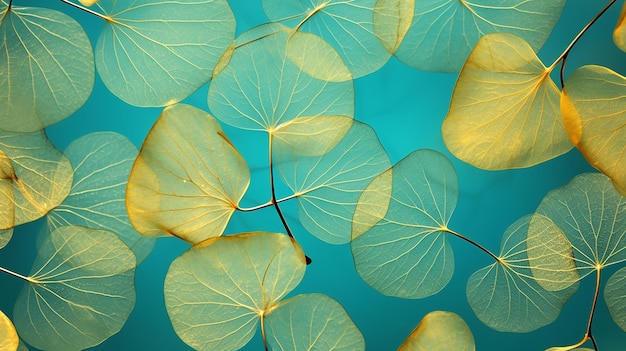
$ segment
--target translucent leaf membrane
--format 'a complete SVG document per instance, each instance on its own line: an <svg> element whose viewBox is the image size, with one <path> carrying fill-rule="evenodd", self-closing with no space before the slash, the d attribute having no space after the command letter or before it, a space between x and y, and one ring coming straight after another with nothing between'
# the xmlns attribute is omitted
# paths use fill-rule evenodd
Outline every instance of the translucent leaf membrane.
<svg viewBox="0 0 626 351"><path fill-rule="evenodd" d="M129 218L132 224L139 233L153 237L165 235L173 235L191 243L196 243L212 237L220 236L246 190L250 180L250 171L245 161L226 137L215 119L205 112L189 105L178 104L165 108L146 138L132 169L127 188L127 205Z"/></svg>
<svg viewBox="0 0 626 351"><path fill-rule="evenodd" d="M9 229L0 230L0 249L4 248L9 242L11 240L13 233L13 228Z"/></svg>
<svg viewBox="0 0 626 351"><path fill-rule="evenodd" d="M576 70L568 79L562 95L561 106L566 129L573 143L581 152L589 163L611 178L616 188L622 195L626 196L626 105L625 91L626 78L604 67L598 66L585 66Z"/></svg>
<svg viewBox="0 0 626 351"><path fill-rule="evenodd" d="M289 150L289 154L295 157L308 156L319 156L326 153L337 145L351 128L353 121L352 117L338 116L319 116L315 117L302 117L291 120L281 125L272 132L274 147L279 150Z"/></svg>
<svg viewBox="0 0 626 351"><path fill-rule="evenodd" d="M7 10L5 1L0 6L0 102L0 130L23 132L33 132L65 119L83 105L91 93L94 83L94 58L90 42L81 25L67 15L57 11L43 8L12 6Z"/></svg>
<svg viewBox="0 0 626 351"><path fill-rule="evenodd" d="M610 265L616 264L626 261L626 197L621 196L612 185L611 180L603 174L597 173L586 173L577 176L565 186L547 193L535 212L549 218L562 230L572 246L577 266L583 276Z"/></svg>
<svg viewBox="0 0 626 351"><path fill-rule="evenodd" d="M287 42L286 51L286 56L304 72L315 78L326 81L337 82L352 81L352 74L335 49L323 39L316 35L309 33L297 31L292 31Z"/></svg>
<svg viewBox="0 0 626 351"><path fill-rule="evenodd" d="M490 33L499 32L511 33L524 39L534 51L538 51L546 41L564 8L565 0L546 1L542 0L480 0L474 1L460 0L435 0L431 1L415 1L415 12L411 26L395 55L399 60L412 67L428 71L457 72L461 69L468 55L481 37Z"/></svg>
<svg viewBox="0 0 626 351"><path fill-rule="evenodd" d="M611 316L613 320L622 330L626 331L626 267L619 270L609 278L604 289L604 298Z"/></svg>
<svg viewBox="0 0 626 351"><path fill-rule="evenodd" d="M172 104L182 100L210 80L215 65L234 39L236 22L227 0L185 0L179 1L119 0L100 0L97 5L109 19L101 33L96 48L96 66L105 85L116 95L129 104L140 106L162 106Z"/></svg>
<svg viewBox="0 0 626 351"><path fill-rule="evenodd" d="M467 283L467 296L469 304L478 318L489 327L498 331L523 333L532 331L551 323L558 317L563 306L578 288L578 283L571 284L566 288L556 291L550 291L543 288L534 278L528 255L528 229L532 214L519 219L510 226L503 235L500 253L498 261L477 271L470 276Z"/></svg>
<svg viewBox="0 0 626 351"><path fill-rule="evenodd" d="M51 211L47 217L49 226L52 230L65 225L79 225L99 229L104 229L115 233L133 250L138 262L142 262L151 251L154 245L154 239L143 236L136 232L130 223L126 209L125 198L127 181L138 150L127 138L119 134L111 132L99 132L86 135L72 142L65 150L65 154L73 165L74 171L73 185L69 195L62 203Z"/></svg>
<svg viewBox="0 0 626 351"><path fill-rule="evenodd" d="M494 170L527 167L549 160L568 151L573 147L564 128L559 107L560 92L550 77L550 70L543 65L527 42L513 34L498 33L487 35L480 40L470 55L458 78L453 94L449 111L442 125L442 132L444 141L449 150L458 158L472 165L482 169Z"/></svg>
<svg viewBox="0 0 626 351"><path fill-rule="evenodd" d="M208 93L208 103L211 111L223 122L239 128L270 131L291 120L298 117L333 116L343 116L352 117L354 113L354 91L352 81L336 82L323 81L309 75L303 68L296 65L287 56L287 44L291 32L285 26L275 25L257 27L241 34L228 64L211 82Z"/></svg>
<svg viewBox="0 0 626 351"><path fill-rule="evenodd" d="M13 324L9 318L0 310L0 350L9 351L13 351L17 350L19 343L19 339L17 333Z"/></svg>
<svg viewBox="0 0 626 351"><path fill-rule="evenodd" d="M358 237L369 230L377 223L384 218L388 209L392 194L393 168L390 168L373 179L363 191L357 202L352 221L352 232L351 238L353 239Z"/></svg>
<svg viewBox="0 0 626 351"><path fill-rule="evenodd" d="M267 337L271 350L292 351L323 351L332 350L354 351L365 350L365 341L360 331L342 306L335 300L323 294L302 294L281 302L265 318L266 331Z"/></svg>
<svg viewBox="0 0 626 351"><path fill-rule="evenodd" d="M454 268L454 257L446 236L447 224L455 207L458 195L458 181L454 168L448 159L440 153L430 150L419 150L412 153L393 166L391 199L385 217L363 234L353 239L351 247L356 269L363 280L375 289L386 295L408 298L423 298L439 292L451 279ZM382 177L387 177L385 172Z"/></svg>
<svg viewBox="0 0 626 351"><path fill-rule="evenodd" d="M617 47L626 52L626 3L625 3L613 33L613 39Z"/></svg>
<svg viewBox="0 0 626 351"><path fill-rule="evenodd" d="M304 275L306 264L302 250L287 235L262 232L258 232L213 238L194 246L175 260L171 265L165 279L165 302L167 311L175 331L184 342L196 350L236 350L246 345L255 333L260 320L269 312L269 308L296 287Z"/></svg>
<svg viewBox="0 0 626 351"><path fill-rule="evenodd" d="M379 38L385 48L392 54L397 50L411 26L415 9L415 0L377 0L374 10L374 27L375 33Z"/></svg>
<svg viewBox="0 0 626 351"><path fill-rule="evenodd" d="M441 311L434 311L427 314L399 348L398 351L424 351L428 350L449 351L475 351L474 337L470 329L463 319L453 312Z"/></svg>
<svg viewBox="0 0 626 351"><path fill-rule="evenodd" d="M271 21L277 21L301 31L312 33L319 36L335 48L351 72L353 77L357 78L376 71L388 61L391 55L378 37L377 33L388 33L396 28L380 29L381 25L393 25L398 21L378 22L378 27L375 31L374 18L374 12L377 0L354 0L350 1L334 0L262 0L263 10Z"/></svg>
<svg viewBox="0 0 626 351"><path fill-rule="evenodd" d="M70 191L73 175L72 167L69 160L57 149L52 145L43 131L28 133L0 132L0 202L0 221L0 229L6 229L41 218L64 200Z"/></svg>
<svg viewBox="0 0 626 351"><path fill-rule="evenodd" d="M65 226L52 231L39 248L37 257L27 282L16 301L14 313L14 321L19 334L28 344L43 350L80 350L97 345L121 329L133 308L135 303L134 277L136 264L132 251L112 232L77 226Z"/></svg>
<svg viewBox="0 0 626 351"><path fill-rule="evenodd" d="M303 226L312 234L323 241L334 244L341 244L349 242L352 236L352 221L359 197L373 179L390 167L390 160L372 128L355 120L341 141L331 150L320 156L294 157L291 146L284 144L277 144L275 150L276 169L285 183L297 198L299 219ZM343 127L345 123L338 124Z"/></svg>
<svg viewBox="0 0 626 351"><path fill-rule="evenodd" d="M79 0L79 2L83 5L87 6L91 6L95 4L95 3L99 1L97 0Z"/></svg>

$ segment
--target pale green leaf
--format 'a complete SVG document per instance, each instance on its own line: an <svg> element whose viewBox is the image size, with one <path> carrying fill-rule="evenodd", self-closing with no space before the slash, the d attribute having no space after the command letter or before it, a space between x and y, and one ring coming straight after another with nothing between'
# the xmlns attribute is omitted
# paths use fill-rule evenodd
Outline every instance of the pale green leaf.
<svg viewBox="0 0 626 351"><path fill-rule="evenodd" d="M428 71L456 72L460 70L469 54L480 38L491 33L502 32L511 33L522 38L529 43L533 50L538 51L547 39L560 16L565 4L565 0L433 0L429 1L416 1L412 24L395 55L401 61L412 67Z"/></svg>
<svg viewBox="0 0 626 351"><path fill-rule="evenodd" d="M11 229L6 229L0 230L0 249L5 247L8 244L12 237L13 233L13 228L9 228Z"/></svg>
<svg viewBox="0 0 626 351"><path fill-rule="evenodd" d="M17 350L19 344L19 340L18 335L13 324L9 318L0 310L0 350L7 351L13 351Z"/></svg>
<svg viewBox="0 0 626 351"><path fill-rule="evenodd" d="M101 33L96 48L96 66L105 85L116 95L129 104L140 106L162 106L179 102L208 82L218 61L234 39L235 27L235 19L227 0L183 0L179 1L121 0L100 0L97 5L109 19Z"/></svg>
<svg viewBox="0 0 626 351"><path fill-rule="evenodd" d="M616 188L622 195L626 196L626 90L626 78L607 68L599 66L585 66L578 69L568 78L561 99L561 107L566 129L575 146L579 149L589 163L611 178Z"/></svg>
<svg viewBox="0 0 626 351"><path fill-rule="evenodd" d="M302 294L281 302L265 317L266 330L268 343L272 350L291 351L352 351L365 350L365 341L360 331L342 306L335 300L323 294Z"/></svg>
<svg viewBox="0 0 626 351"><path fill-rule="evenodd" d="M454 268L454 257L447 238L447 224L456 205L458 194L458 182L456 173L450 161L444 155L432 150L419 150L412 153L393 166L391 199L385 216L369 230L353 240L351 247L357 271L366 283L385 295L407 298L423 298L439 292L451 279Z"/></svg>
<svg viewBox="0 0 626 351"><path fill-rule="evenodd" d="M473 273L467 281L467 299L476 316L485 324L496 331L522 333L529 332L551 323L558 317L564 305L577 289L579 284L575 283L564 289L557 291L549 291L543 288L534 278L529 261L527 241L528 226L533 216L529 215L519 219L507 228L503 236L500 253L498 261Z"/></svg>
<svg viewBox="0 0 626 351"><path fill-rule="evenodd" d="M392 194L393 172L393 168L389 168L372 180L362 193L357 202L352 221L352 229L351 238L353 240L369 230L377 223L384 218L387 213Z"/></svg>
<svg viewBox="0 0 626 351"><path fill-rule="evenodd" d="M16 301L14 313L14 321L20 336L29 344L42 350L80 350L97 345L119 331L126 321L135 304L135 294L134 279L136 263L132 251L112 232L77 226L65 226L52 231L39 248L38 255L27 283Z"/></svg>
<svg viewBox="0 0 626 351"><path fill-rule="evenodd" d="M287 235L261 232L212 238L191 248L172 263L165 278L165 302L167 311L175 331L185 343L197 350L236 350L246 345L255 333L260 320L275 303L296 287L304 275L306 265L303 251Z"/></svg>
<svg viewBox="0 0 626 351"><path fill-rule="evenodd" d="M416 2L415 0L377 0L374 9L374 29L376 34L379 38L386 49L391 53L395 53L409 30L413 20Z"/></svg>
<svg viewBox="0 0 626 351"><path fill-rule="evenodd" d="M352 117L336 116L317 116L315 117L302 117L293 119L279 126L272 132L274 147L278 149L284 149L288 148L291 154L297 157L302 156L317 156L322 155L334 148L350 129L353 121Z"/></svg>
<svg viewBox="0 0 626 351"><path fill-rule="evenodd" d="M40 130L69 116L82 106L90 95L94 84L94 58L90 41L80 24L67 15L58 11L43 8L11 6L8 10L0 10L0 102L0 129L9 131L30 132Z"/></svg>
<svg viewBox="0 0 626 351"><path fill-rule="evenodd" d="M349 243L352 236L352 221L358 200L361 194L375 177L390 167L390 160L372 128L355 120L346 134L334 148L320 156L295 157L291 154L292 148L283 144L277 145L275 150L276 168L282 178L296 197L298 205L298 215L301 223L311 234L324 241L335 244Z"/></svg>
<svg viewBox="0 0 626 351"><path fill-rule="evenodd" d="M289 59L305 73L315 78L326 81L335 82L351 81L353 77L351 71L345 64L337 51L331 46L325 40L314 34L298 31L292 31L287 43L286 50L286 54Z"/></svg>
<svg viewBox="0 0 626 351"><path fill-rule="evenodd" d="M215 119L207 113L192 106L179 104L165 108L145 140L131 172L127 188L127 204L129 217L132 224L139 233L153 237L164 235L174 235L193 244L209 238L221 235L247 188L250 180L250 171L245 161L226 137Z"/></svg>
<svg viewBox="0 0 626 351"><path fill-rule="evenodd" d="M546 68L529 45L522 39L512 34L502 33L488 34L480 40L470 55L458 78L453 94L449 111L442 125L442 133L445 144L456 157L478 168L492 170L527 167L546 161L567 152L573 147L564 128L559 106L560 92L550 77L550 69Z"/></svg>
<svg viewBox="0 0 626 351"><path fill-rule="evenodd" d="M78 225L111 231L118 235L134 252L138 262L142 262L151 251L154 245L154 239L142 236L134 230L129 221L125 203L126 185L134 161L139 150L125 137L119 134L111 132L98 132L86 135L76 140L69 145L64 152L74 167L74 178L72 188L68 197L58 206L49 213L47 217L50 228L54 229L66 225Z"/></svg>
<svg viewBox="0 0 626 351"><path fill-rule="evenodd" d="M462 318L453 312L441 311L434 311L427 314L400 347L397 351L429 351L433 350L442 351L475 351L474 337L469 327Z"/></svg>
<svg viewBox="0 0 626 351"><path fill-rule="evenodd" d="M604 298L611 316L613 320L622 330L626 331L626 267L623 267L611 276L608 280L604 289Z"/></svg>

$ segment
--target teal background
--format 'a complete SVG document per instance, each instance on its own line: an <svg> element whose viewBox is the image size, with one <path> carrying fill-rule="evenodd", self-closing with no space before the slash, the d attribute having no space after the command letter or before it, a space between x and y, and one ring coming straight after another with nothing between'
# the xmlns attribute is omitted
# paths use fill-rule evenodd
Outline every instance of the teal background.
<svg viewBox="0 0 626 351"><path fill-rule="evenodd" d="M372 125L395 163L415 149L431 148L450 156L458 173L461 193L449 227L497 252L505 229L518 218L533 211L548 191L565 184L577 174L592 170L576 150L550 161L529 169L492 172L479 170L456 159L447 151L441 137L440 127L447 111L456 75L420 72L392 59L386 66L371 75L355 80L356 102L356 119ZM458 239L451 239L455 254L456 268L452 281L437 295L422 300L406 300L384 296L367 286L355 273L348 245L334 246L318 241L297 224L294 204L284 204L295 236L313 262L307 269L304 280L292 294L319 292L327 294L341 302L365 336L368 350L395 350L427 312L434 310L451 310L463 317L473 332L478 350L542 350L553 345L567 345L578 341L584 335L593 292L593 278L585 280L555 323L528 334L500 333L487 328L473 315L465 296L465 283L474 271L492 262L485 254ZM174 333L164 308L163 283L169 264L190 246L174 238L158 239L154 252L137 269L137 304L123 330L93 350L190 350ZM157 108L140 108L129 106L111 94L96 76L96 85L91 97L79 111L67 119L46 129L50 138L61 151L73 140L89 132L109 130L122 133L139 147L161 111ZM626 74L626 55L614 46L611 36L622 5L618 3L583 37L568 58L566 74L582 64L600 64ZM558 57L576 34L604 5L605 1L570 0L550 39L539 55L547 66ZM263 202L269 197L264 135L240 131L224 126L226 133L248 161L255 177L245 200L251 204ZM35 253L35 239L40 227L38 222L18 227L10 244L0 252L0 266L25 274L29 272ZM613 323L602 299L598 303L593 332L601 351L626 350L626 334ZM274 210L269 209L251 213L236 214L226 233L256 230L284 231ZM267 20L262 11L259 0L230 0L237 22L238 33ZM67 13L82 23L95 46L102 20L55 1L17 1L13 3L52 7ZM0 278L0 308L10 315L23 282L3 274ZM208 87L204 86L184 102L207 110L206 96ZM260 331L244 350L263 350ZM615 269L610 268L604 276L608 278Z"/></svg>

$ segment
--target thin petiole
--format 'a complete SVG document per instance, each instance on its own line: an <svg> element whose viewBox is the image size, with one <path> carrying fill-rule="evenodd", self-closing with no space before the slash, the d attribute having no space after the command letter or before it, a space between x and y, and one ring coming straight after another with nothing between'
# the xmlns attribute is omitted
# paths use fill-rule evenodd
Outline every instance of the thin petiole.
<svg viewBox="0 0 626 351"><path fill-rule="evenodd" d="M60 0L61 2L74 7L85 12L103 19L106 21L111 22L112 20L110 17L99 13L88 8L68 0Z"/></svg>
<svg viewBox="0 0 626 351"><path fill-rule="evenodd" d="M0 271L8 274L23 280L33 283L38 283L37 281L29 277L24 276L15 272L9 270L2 267L0 267Z"/></svg>
<svg viewBox="0 0 626 351"><path fill-rule="evenodd" d="M467 242L481 250L486 253L493 258L496 262L501 262L501 259L490 251L481 245L474 241L466 237L447 228L442 228L441 230L446 232L459 238Z"/></svg>

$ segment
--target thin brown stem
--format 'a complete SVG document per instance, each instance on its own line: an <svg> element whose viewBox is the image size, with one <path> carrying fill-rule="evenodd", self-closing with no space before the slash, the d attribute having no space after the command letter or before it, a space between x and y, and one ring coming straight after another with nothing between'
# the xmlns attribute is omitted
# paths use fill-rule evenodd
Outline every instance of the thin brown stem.
<svg viewBox="0 0 626 351"><path fill-rule="evenodd" d="M467 242L481 250L490 256L497 262L501 262L501 259L490 251L481 245L474 241L462 235L447 228L442 228L442 230L463 240Z"/></svg>

